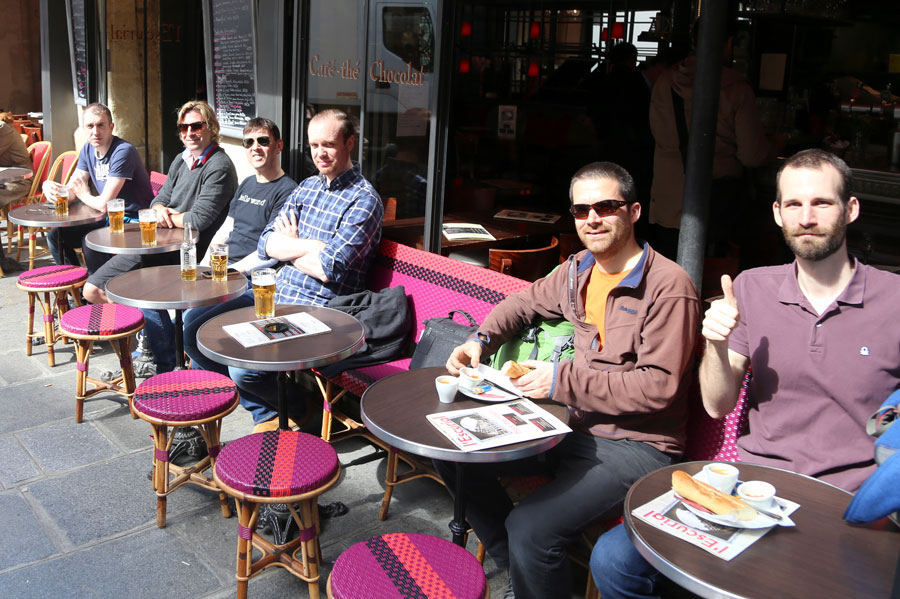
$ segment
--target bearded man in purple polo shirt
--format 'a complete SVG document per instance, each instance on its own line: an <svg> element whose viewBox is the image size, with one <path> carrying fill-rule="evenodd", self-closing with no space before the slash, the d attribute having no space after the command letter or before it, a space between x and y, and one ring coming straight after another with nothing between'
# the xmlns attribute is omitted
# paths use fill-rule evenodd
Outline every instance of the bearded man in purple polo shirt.
<svg viewBox="0 0 900 599"><path fill-rule="evenodd" d="M804 150L787 160L778 174L774 217L796 259L792 264L754 269L741 273L733 282L725 275L721 281L725 297L712 303L704 318L702 333L706 339L706 350L699 374L705 410L715 418L723 417L735 408L741 379L750 364L754 373L749 388L749 431L737 440L741 461L778 467L821 479L849 491L855 491L875 469L873 439L866 431L866 420L900 384L900 276L863 265L847 254L846 227L860 216L859 200L851 195L851 171L841 159L820 150ZM591 557L592 573L604 599L657 597L655 570L639 555L620 526L600 538Z"/></svg>

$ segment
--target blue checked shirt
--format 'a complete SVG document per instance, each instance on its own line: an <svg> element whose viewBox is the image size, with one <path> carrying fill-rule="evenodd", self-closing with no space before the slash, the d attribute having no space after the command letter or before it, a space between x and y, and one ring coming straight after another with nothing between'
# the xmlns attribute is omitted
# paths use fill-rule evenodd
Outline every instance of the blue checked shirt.
<svg viewBox="0 0 900 599"><path fill-rule="evenodd" d="M291 194L279 214L284 215L293 212L297 219L299 238L322 241L326 245L320 252L321 266L329 282L325 283L304 273L288 262L278 272L276 280L277 290L274 302L287 304L325 305L332 297L358 292L365 288L367 272L374 258L381 236L383 212L383 205L375 189L361 174L359 165L355 164L352 168L333 180L329 186L324 175L315 175L303 180ZM274 220L265 227L258 244L258 256L265 260L270 258L265 251L267 241L274 228Z"/></svg>

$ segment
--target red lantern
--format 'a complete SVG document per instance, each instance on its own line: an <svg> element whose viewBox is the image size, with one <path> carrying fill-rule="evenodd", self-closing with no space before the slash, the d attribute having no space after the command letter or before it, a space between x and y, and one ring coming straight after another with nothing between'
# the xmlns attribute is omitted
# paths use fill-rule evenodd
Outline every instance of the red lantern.
<svg viewBox="0 0 900 599"><path fill-rule="evenodd" d="M461 37L471 37L471 22L464 21L461 25L461 31L460 33Z"/></svg>
<svg viewBox="0 0 900 599"><path fill-rule="evenodd" d="M611 35L612 39L624 39L624 24L621 22L614 22Z"/></svg>
<svg viewBox="0 0 900 599"><path fill-rule="evenodd" d="M528 77L538 77L540 69L538 62L532 60L529 64L527 73Z"/></svg>
<svg viewBox="0 0 900 599"><path fill-rule="evenodd" d="M606 42L608 38L608 28L604 27L601 32L600 39L602 42Z"/></svg>
<svg viewBox="0 0 900 599"><path fill-rule="evenodd" d="M461 58L459 64L459 73L465 74L470 72L470 62L469 58Z"/></svg>
<svg viewBox="0 0 900 599"><path fill-rule="evenodd" d="M529 37L531 39L537 39L540 35L540 25L536 22L532 22L530 26Z"/></svg>

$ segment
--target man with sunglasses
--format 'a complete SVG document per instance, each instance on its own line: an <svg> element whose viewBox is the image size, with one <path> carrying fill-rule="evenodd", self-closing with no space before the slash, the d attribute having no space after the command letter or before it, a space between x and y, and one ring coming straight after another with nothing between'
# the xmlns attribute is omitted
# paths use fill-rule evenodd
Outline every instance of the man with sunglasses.
<svg viewBox="0 0 900 599"><path fill-rule="evenodd" d="M533 371L511 382L527 397L552 399L569 407L571 433L543 456L506 464L466 464L467 519L499 567L510 569L510 587L505 597L538 598L571 597L571 583L566 548L590 523L619 514L628 487L644 474L678 460L684 448L688 385L699 316L699 300L693 282L679 266L635 239L634 226L641 214L632 177L618 165L602 161L585 166L573 176L569 189L577 232L586 249L525 291L505 298L484 321L473 340L455 348L446 366L455 375L462 366L475 366L526 325L538 318L565 318L575 325L575 355L573 360L522 362ZM498 474L547 474L553 479L514 507L496 478ZM454 494L456 464L436 461L436 468Z"/></svg>

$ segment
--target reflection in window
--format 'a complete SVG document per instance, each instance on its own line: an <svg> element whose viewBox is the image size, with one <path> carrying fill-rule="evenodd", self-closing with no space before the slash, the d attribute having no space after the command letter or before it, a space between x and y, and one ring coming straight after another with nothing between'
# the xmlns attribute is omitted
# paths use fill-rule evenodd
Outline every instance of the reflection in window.
<svg viewBox="0 0 900 599"><path fill-rule="evenodd" d="M388 7L383 10L383 28L384 44L387 50L398 56L405 62L411 64L414 69L422 69L428 73L433 72L434 41L432 20L429 12L426 8L416 7Z"/></svg>

